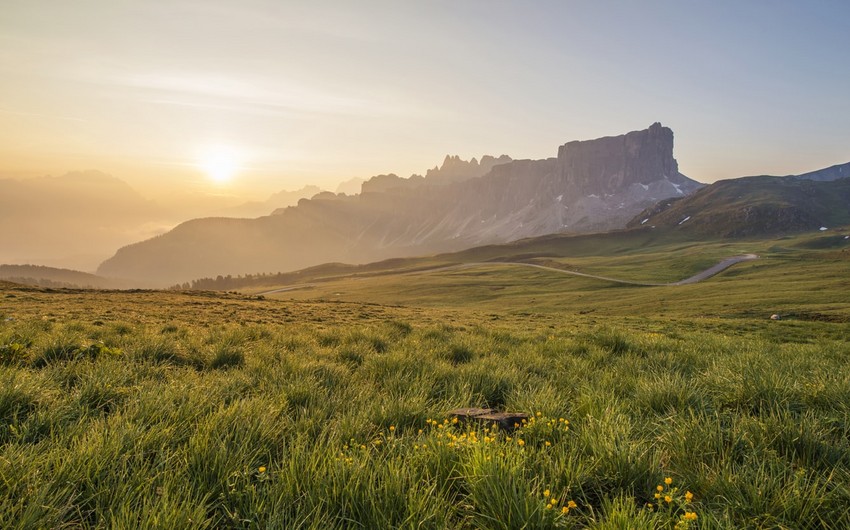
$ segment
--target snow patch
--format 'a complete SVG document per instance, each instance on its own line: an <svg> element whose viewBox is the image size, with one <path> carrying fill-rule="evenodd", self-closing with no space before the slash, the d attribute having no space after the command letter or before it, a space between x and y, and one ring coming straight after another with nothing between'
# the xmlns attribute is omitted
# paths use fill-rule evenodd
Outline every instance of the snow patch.
<svg viewBox="0 0 850 530"><path fill-rule="evenodd" d="M850 236L845 236L844 238L845 240L850 239Z"/></svg>
<svg viewBox="0 0 850 530"><path fill-rule="evenodd" d="M827 227L823 227L823 226L818 229L821 231L827 231L828 229Z"/></svg>
<svg viewBox="0 0 850 530"><path fill-rule="evenodd" d="M563 194L558 196L557 195L556 200L557 202L561 202L563 197Z"/></svg>
<svg viewBox="0 0 850 530"><path fill-rule="evenodd" d="M681 195L684 194L679 185L671 182L672 186L676 189L677 193Z"/></svg>
<svg viewBox="0 0 850 530"><path fill-rule="evenodd" d="M647 219L642 220L640 224L642 225L648 222L649 218L645 218Z"/></svg>
<svg viewBox="0 0 850 530"><path fill-rule="evenodd" d="M597 198L595 199L601 198L597 195L595 194L591 194L586 197L588 198Z"/></svg>
<svg viewBox="0 0 850 530"><path fill-rule="evenodd" d="M680 225L684 223L690 219L691 217L692 216L687 216L678 223L678 225Z"/></svg>

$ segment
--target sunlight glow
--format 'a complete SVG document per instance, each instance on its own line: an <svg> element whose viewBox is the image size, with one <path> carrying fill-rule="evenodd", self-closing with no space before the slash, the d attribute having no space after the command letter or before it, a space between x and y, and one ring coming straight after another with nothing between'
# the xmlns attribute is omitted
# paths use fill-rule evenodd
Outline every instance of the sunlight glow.
<svg viewBox="0 0 850 530"><path fill-rule="evenodd" d="M240 168L240 158L235 149L225 146L216 146L205 149L200 155L197 166L204 171L207 177L213 182L217 184L225 184L231 181L236 175Z"/></svg>

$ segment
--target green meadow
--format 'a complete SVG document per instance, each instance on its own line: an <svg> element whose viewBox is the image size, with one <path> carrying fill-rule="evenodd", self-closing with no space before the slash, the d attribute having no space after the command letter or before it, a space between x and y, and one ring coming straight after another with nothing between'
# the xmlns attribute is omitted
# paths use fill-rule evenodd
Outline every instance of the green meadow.
<svg viewBox="0 0 850 530"><path fill-rule="evenodd" d="M253 286L243 292L107 291L0 287L0 527L12 529L73 528L381 529L385 528L518 529L849 528L850 520L850 253L844 239L817 234L779 240L709 242L627 239L538 240L516 245L300 278L297 284ZM647 287L619 284L504 263L454 267L460 263L521 261L636 281L675 282L727 257L748 252L761 256L695 285ZM447 411L474 406L530 414L530 419L507 431L486 424L453 422ZM290 286L298 289L259 296L262 292Z"/></svg>

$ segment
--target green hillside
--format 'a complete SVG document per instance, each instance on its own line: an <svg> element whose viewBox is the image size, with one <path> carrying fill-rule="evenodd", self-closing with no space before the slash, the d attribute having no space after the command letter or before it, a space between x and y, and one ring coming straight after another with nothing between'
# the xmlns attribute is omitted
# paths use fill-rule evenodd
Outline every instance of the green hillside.
<svg viewBox="0 0 850 530"><path fill-rule="evenodd" d="M850 179L821 182L795 178L762 176L720 181L705 187L682 199L663 201L634 218L627 226L634 227L645 225L669 228L701 237L753 237L772 236L814 230L850 224Z"/></svg>
<svg viewBox="0 0 850 530"><path fill-rule="evenodd" d="M333 265L305 273L298 290L263 295L196 291L97 291L0 285L0 520L5 528L278 528L282 529L421 528L544 528L635 529L845 528L850 526L850 347L846 332L850 314L847 239L816 233L775 239L696 242L647 229L628 236L620 232L594 240L557 237L468 252L466 266L451 265L447 257L388 262L361 268ZM704 282L685 286L640 287L532 268L510 260L523 259L624 278L678 280L722 258L753 251L761 258L739 264ZM530 415L516 430L494 429L487 423L454 423L448 411L462 407L486 407Z"/></svg>

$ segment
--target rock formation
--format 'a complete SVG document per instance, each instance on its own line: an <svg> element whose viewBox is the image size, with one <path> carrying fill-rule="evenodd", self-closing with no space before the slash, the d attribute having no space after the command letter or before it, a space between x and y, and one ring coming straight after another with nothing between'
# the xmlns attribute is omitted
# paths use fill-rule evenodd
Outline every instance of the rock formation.
<svg viewBox="0 0 850 530"><path fill-rule="evenodd" d="M153 280L170 284L207 276L292 270L331 261L361 263L381 259L454 250L552 233L600 231L623 227L635 214L664 198L684 196L701 186L680 174L673 153L673 131L656 123L646 130L594 140L567 143L559 149L557 158L512 161L507 157L483 157L480 162L447 157L440 168L406 179L391 174L375 177L363 183L359 196L325 194L300 201L297 206L276 211L274 215L251 220L205 219L185 223L166 235L123 248L100 266L99 274Z"/></svg>

